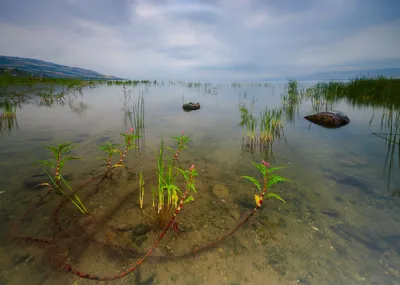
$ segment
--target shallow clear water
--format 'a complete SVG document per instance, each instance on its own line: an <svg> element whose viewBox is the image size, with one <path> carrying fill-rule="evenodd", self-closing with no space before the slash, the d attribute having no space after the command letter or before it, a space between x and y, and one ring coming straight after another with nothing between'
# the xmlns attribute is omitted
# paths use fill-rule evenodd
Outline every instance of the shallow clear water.
<svg viewBox="0 0 400 285"><path fill-rule="evenodd" d="M48 259L60 253L81 272L103 276L113 276L133 265L140 255L114 246L105 247L104 243L130 247L139 238L129 230L119 235L107 230L107 226L131 228L146 220L138 208L138 172L143 169L145 180L145 210L151 209L151 185L156 183L154 151L158 149L162 135L167 146L176 147L175 142L169 137L180 135L183 130L191 139L188 149L181 152L179 161L182 168L194 163L199 173L197 181L198 193L194 195L196 201L186 204L177 219L182 232L177 236L170 230L154 254L169 257L164 259L151 258L140 266L140 272L115 281L116 284L267 284L315 284L400 284L400 172L398 148L394 150L392 159L384 140L371 133L388 131L381 126L382 108L352 106L345 101L337 102L333 108L348 114L351 124L338 129L324 129L302 118L316 110L310 100L303 99L292 119L284 118L284 137L274 143L269 151L251 153L243 148L238 102L246 93L247 107L256 98L255 114L266 107L280 107L287 87L284 83L265 86L247 84L233 89L228 83L210 87L189 88L181 83L132 87L132 97L125 105L121 86L99 87L68 96L63 104L42 105L38 97L32 97L17 108L18 127L3 131L0 140L0 193L1 211L0 284L54 284L91 284L96 281L87 281L52 266ZM112 180L107 179L100 184L93 182L79 192L94 217L104 217L98 228L74 229L55 238L62 251L39 243L9 242L11 227L17 222L16 236L51 239L54 231L52 212L62 197L52 192L44 203L30 212L29 217L20 222L21 217L48 190L31 187L43 181L42 170L36 161L48 158L44 146L69 141L75 144L74 154L84 158L66 165L64 173L68 173L72 185L76 188L104 168L103 163L95 158L100 156L99 145L109 141L124 144L120 132L126 132L131 125L124 112L136 102L139 92L143 92L145 103L145 134L138 149L128 154L126 162L128 169L117 170ZM238 218L254 207L254 187L240 177L245 174L260 177L251 162L266 159L274 166L284 166L278 173L292 181L273 186L272 191L282 196L287 203L283 204L276 200L265 201L263 209L233 235L210 250L183 258L171 258L216 239L235 226ZM141 236L140 250L145 251L156 240L156 233L151 231ZM79 213L71 206L60 217L62 223L69 224L73 216L79 221ZM184 112L181 107L183 97L185 101L201 102L201 110ZM217 198L212 190L217 183L228 187L229 195Z"/></svg>

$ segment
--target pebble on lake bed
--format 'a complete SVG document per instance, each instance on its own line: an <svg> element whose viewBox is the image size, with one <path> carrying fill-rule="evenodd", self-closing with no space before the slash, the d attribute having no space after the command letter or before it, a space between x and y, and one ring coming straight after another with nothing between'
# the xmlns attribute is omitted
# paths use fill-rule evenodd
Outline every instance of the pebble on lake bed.
<svg viewBox="0 0 400 285"><path fill-rule="evenodd" d="M220 199L221 199L228 196L229 195L229 191L227 187L221 184L215 184L212 189L212 191L213 195Z"/></svg>

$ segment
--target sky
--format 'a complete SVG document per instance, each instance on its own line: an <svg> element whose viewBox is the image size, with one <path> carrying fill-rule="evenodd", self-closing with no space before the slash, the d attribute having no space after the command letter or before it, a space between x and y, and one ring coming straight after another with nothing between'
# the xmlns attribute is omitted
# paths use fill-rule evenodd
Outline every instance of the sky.
<svg viewBox="0 0 400 285"><path fill-rule="evenodd" d="M240 80L276 78L283 78L323 71L368 69L377 68L400 67L400 9L396 0L156 0L2 0L0 12L0 55L36 58L60 64L95 70L104 74L133 79L180 80Z"/></svg>

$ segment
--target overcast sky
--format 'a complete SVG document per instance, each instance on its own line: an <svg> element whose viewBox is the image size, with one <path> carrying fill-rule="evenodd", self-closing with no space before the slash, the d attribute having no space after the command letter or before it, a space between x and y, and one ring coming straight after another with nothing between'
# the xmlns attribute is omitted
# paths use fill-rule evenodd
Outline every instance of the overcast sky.
<svg viewBox="0 0 400 285"><path fill-rule="evenodd" d="M400 67L400 0L203 0L28 0L2 0L0 12L0 55L30 57L67 65L91 69L105 74L137 79L167 79L198 80L227 79L255 79L309 74L318 71L363 69L368 68Z"/></svg>

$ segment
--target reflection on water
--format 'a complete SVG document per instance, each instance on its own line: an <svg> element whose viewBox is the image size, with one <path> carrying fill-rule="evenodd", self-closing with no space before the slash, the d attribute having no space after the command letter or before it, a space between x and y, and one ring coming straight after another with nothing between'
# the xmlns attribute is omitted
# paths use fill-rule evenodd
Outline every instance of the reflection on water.
<svg viewBox="0 0 400 285"><path fill-rule="evenodd" d="M32 284L90 284L49 265L57 265L55 260L70 264L87 273L109 276L116 275L130 267L156 241L157 233L147 228L139 206L139 171L143 170L145 186L144 207L151 208L151 185L156 186L154 151L158 150L162 136L169 147L177 148L169 138L180 134L182 130L191 138L189 145L179 156L180 167L187 168L194 162L199 173L196 184L198 191L193 202L185 204L178 218L179 234L169 231L152 257L140 267L140 271L119 280L115 284L264 284L267 279L272 284L397 284L400 277L400 198L399 109L386 105L367 106L341 98L331 99L310 91L311 83L291 82L271 85L257 84L177 84L173 83L139 84L132 86L108 86L71 90L54 86L51 97L35 91L27 94L13 107L18 121L18 132L3 131L0 140L0 190L2 234L0 252L0 284L24 284L28 278ZM105 163L95 158L101 155L99 146L109 142L124 145L120 132L126 132L131 126L147 138L139 143L139 148L127 155L126 168L117 170L112 177L101 182L95 179L80 190L80 195L96 222L84 218L69 204L60 213L56 228L52 217L61 197L51 192L42 203L37 204L47 188L32 188L48 179L36 162L49 156L43 145L54 145L58 142L72 142L75 147L71 153L85 159L65 165L66 180L75 189L101 172ZM234 227L243 216L254 207L254 189L241 176L259 176L251 162L262 159L270 161L273 166L284 166L278 173L292 181L274 186L273 190L285 199L286 205L274 200L267 200L260 211L233 236L207 252L182 258L173 258L215 240ZM305 120L304 115L334 108L349 116L352 123L339 129L324 129ZM194 112L183 112L182 97L187 101L200 102L202 108ZM18 234L32 239L9 243L8 236L14 223ZM243 123L243 106L253 116ZM32 207L33 211L21 220L24 213ZM49 241L35 242L31 237ZM17 93L22 90L8 90ZM12 100L3 94L2 98Z"/></svg>

